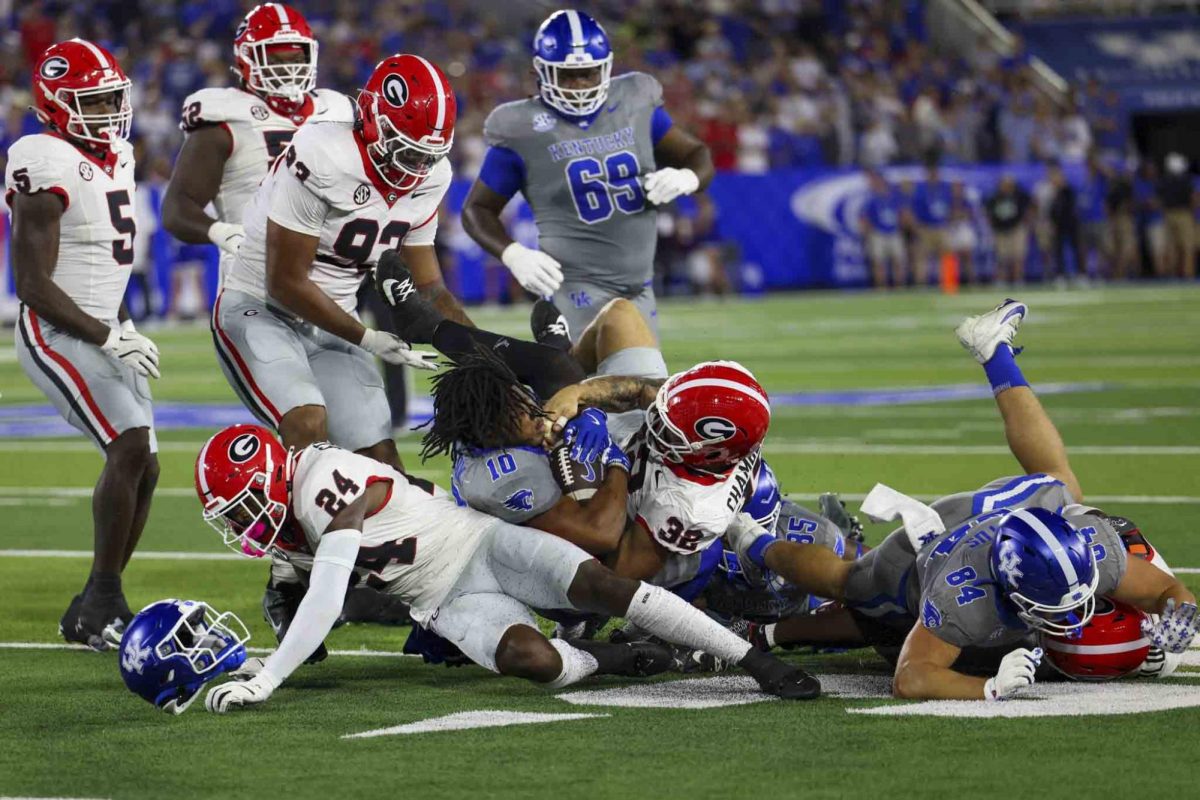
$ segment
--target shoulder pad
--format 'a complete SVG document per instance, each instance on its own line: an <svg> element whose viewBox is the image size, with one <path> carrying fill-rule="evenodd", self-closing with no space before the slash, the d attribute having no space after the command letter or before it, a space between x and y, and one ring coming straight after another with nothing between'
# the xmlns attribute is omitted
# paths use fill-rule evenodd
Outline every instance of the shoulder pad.
<svg viewBox="0 0 1200 800"><path fill-rule="evenodd" d="M324 122L345 123L353 123L355 119L355 106L353 100L344 94L328 89L320 89L315 92L314 111L306 121L306 123L320 123Z"/></svg>
<svg viewBox="0 0 1200 800"><path fill-rule="evenodd" d="M610 96L620 93L625 97L634 102L643 102L651 106L658 106L663 104L663 89L659 81L651 75L640 72L631 72L613 78L610 88Z"/></svg>
<svg viewBox="0 0 1200 800"><path fill-rule="evenodd" d="M199 90L186 97L182 105L180 128L185 131L191 131L207 125L242 121L250 118L251 108L256 102L265 108L264 102L240 89L227 88L207 88Z"/></svg>
<svg viewBox="0 0 1200 800"><path fill-rule="evenodd" d="M532 118L536 108L542 108L533 101L526 99L503 104L497 107L489 114L484 123L484 136L486 143L490 146L510 147L512 141L533 133ZM547 113L553 113L546 109L542 109Z"/></svg>

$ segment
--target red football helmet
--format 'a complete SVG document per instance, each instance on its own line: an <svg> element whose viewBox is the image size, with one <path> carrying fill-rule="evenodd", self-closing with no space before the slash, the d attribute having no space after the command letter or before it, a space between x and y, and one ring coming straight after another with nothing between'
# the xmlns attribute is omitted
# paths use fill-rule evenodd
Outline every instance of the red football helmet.
<svg viewBox="0 0 1200 800"><path fill-rule="evenodd" d="M40 56L33 70L34 109L40 121L66 136L95 146L110 149L116 141L128 139L132 117L130 94L131 82L110 52L97 44L77 38L51 45ZM109 95L110 110L99 113L84 109L84 102Z"/></svg>
<svg viewBox="0 0 1200 800"><path fill-rule="evenodd" d="M220 533L225 544L247 556L257 557L265 556L274 543L288 516L291 461L288 454L270 431L260 426L242 424L228 427L214 435L201 449L196 462L195 481L205 521Z"/></svg>
<svg viewBox="0 0 1200 800"><path fill-rule="evenodd" d="M262 96L279 113L289 116L302 106L308 93L315 87L318 55L318 44L304 16L294 8L280 3L266 3L257 6L248 13L237 29L234 42L235 71L250 90ZM271 60L277 55L293 52L302 54L302 59L289 61Z"/></svg>
<svg viewBox="0 0 1200 800"><path fill-rule="evenodd" d="M747 369L733 361L709 361L670 377L659 389L647 416L648 442L651 453L660 460L721 473L758 448L766 435L770 421L770 405L767 393Z"/></svg>
<svg viewBox="0 0 1200 800"><path fill-rule="evenodd" d="M357 98L359 117L359 134L381 177L390 185L401 191L409 191L425 180L437 162L448 154L452 145L457 108L455 95L445 75L438 67L422 57L409 54L396 54L379 63Z"/></svg>
<svg viewBox="0 0 1200 800"><path fill-rule="evenodd" d="M1043 635L1042 643L1049 661L1063 676L1080 681L1105 681L1120 678L1138 670L1146 659L1151 644L1141 633L1141 621L1147 617L1143 612L1129 605L1102 596L1097 601L1095 614L1075 638L1056 635Z"/></svg>

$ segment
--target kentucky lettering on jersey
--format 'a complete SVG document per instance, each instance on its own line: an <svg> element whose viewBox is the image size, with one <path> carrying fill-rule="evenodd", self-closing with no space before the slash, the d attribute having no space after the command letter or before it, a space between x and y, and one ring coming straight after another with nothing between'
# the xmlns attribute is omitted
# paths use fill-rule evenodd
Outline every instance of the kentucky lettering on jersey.
<svg viewBox="0 0 1200 800"><path fill-rule="evenodd" d="M547 146L551 158L555 161L577 156L611 152L624 148L632 148L636 146L634 130L631 126L610 134L557 142Z"/></svg>

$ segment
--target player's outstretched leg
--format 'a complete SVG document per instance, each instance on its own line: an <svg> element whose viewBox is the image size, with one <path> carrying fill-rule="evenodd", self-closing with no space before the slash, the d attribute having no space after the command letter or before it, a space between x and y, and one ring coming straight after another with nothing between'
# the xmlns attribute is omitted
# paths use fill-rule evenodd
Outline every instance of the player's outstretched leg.
<svg viewBox="0 0 1200 800"><path fill-rule="evenodd" d="M747 642L677 596L660 587L619 577L596 561L581 563L568 591L570 601L577 609L624 617L665 641L701 650L743 668L757 681L764 692L786 699L813 699L821 694L818 680L802 670L755 649Z"/></svg>
<svg viewBox="0 0 1200 800"><path fill-rule="evenodd" d="M536 342L568 353L572 346L569 328L566 318L552 301L545 299L539 299L534 303L531 313L531 331Z"/></svg>
<svg viewBox="0 0 1200 800"><path fill-rule="evenodd" d="M662 645L646 642L619 644L581 640L548 639L532 626L524 624L513 624L506 629L495 651L495 666L500 674L528 679L557 689L567 687L593 674L644 677L661 674L674 664L670 650Z"/></svg>

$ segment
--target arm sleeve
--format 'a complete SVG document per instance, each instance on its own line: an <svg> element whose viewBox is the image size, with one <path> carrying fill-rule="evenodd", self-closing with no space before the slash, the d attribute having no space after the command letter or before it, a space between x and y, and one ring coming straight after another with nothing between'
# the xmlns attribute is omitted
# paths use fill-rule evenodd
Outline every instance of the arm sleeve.
<svg viewBox="0 0 1200 800"><path fill-rule="evenodd" d="M652 142L655 146L663 138L673 125L673 121L664 106L660 105L654 109L651 119L651 130Z"/></svg>
<svg viewBox="0 0 1200 800"><path fill-rule="evenodd" d="M521 189L525 182L525 163L517 152L506 147L494 146L488 149L478 176L479 180L495 193L507 198L511 197Z"/></svg>
<svg viewBox="0 0 1200 800"><path fill-rule="evenodd" d="M339 530L325 533L322 537L316 553L307 591L285 636L278 648L266 661L262 671L277 686L314 652L329 633L341 612L348 584L361 539L361 532L357 530Z"/></svg>
<svg viewBox="0 0 1200 800"><path fill-rule="evenodd" d="M283 227L296 232L316 237L320 236L328 209L327 204L305 184L298 175L295 164L289 166L285 161L277 164L277 170L272 187L268 215L270 220Z"/></svg>
<svg viewBox="0 0 1200 800"><path fill-rule="evenodd" d="M557 504L562 495L544 455L523 450L494 450L478 456L464 457L464 465L459 485L463 500L471 507L497 517L513 524L521 524L549 510Z"/></svg>
<svg viewBox="0 0 1200 800"><path fill-rule="evenodd" d="M18 193L30 195L42 192L52 192L62 199L65 208L69 208L71 200L68 189L70 182L64 174L60 164L46 154L37 150L37 143L29 140L19 140L9 149L5 180L5 200L11 206L13 195Z"/></svg>

